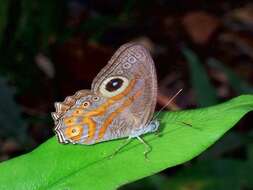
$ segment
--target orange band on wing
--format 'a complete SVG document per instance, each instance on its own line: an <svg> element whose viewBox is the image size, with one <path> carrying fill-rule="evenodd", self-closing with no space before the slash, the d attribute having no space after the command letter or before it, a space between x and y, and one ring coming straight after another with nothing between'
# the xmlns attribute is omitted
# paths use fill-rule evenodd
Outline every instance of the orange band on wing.
<svg viewBox="0 0 253 190"><path fill-rule="evenodd" d="M108 116L108 117L105 121L103 125L103 127L101 127L98 135L97 141L104 137L106 131L109 126L117 115L118 115L125 109L131 105L135 99L139 97L141 95L141 91L142 89L138 91L137 90L136 94L135 94L127 99L127 100L124 101L122 106L118 108Z"/></svg>
<svg viewBox="0 0 253 190"><path fill-rule="evenodd" d="M108 108L110 106L116 102L114 101L117 101L121 99L130 93L134 86L136 82L136 80L134 79L132 80L131 80L127 88L121 93L115 96L110 98L103 104L96 109L93 110L89 112L85 115L84 120L88 121L90 121L85 123L88 125L88 135L87 142L92 140L94 137L96 129L96 123L90 118L96 116L100 116L104 115Z"/></svg>
<svg viewBox="0 0 253 190"><path fill-rule="evenodd" d="M117 95L108 99L107 101L96 109L93 110L85 114L85 115L82 122L77 124L80 125L86 124L88 128L88 132L87 139L84 141L87 142L91 141L94 138L96 130L96 124L92 117L97 116L103 116L107 110L109 106L113 105L115 102L121 99L129 94L132 90L136 82L136 79L132 79L134 80L131 80L128 86L124 91ZM113 113L108 117L103 126L100 130L99 133L99 138L103 137L106 130L112 121L118 114L117 112L121 112L132 103L133 100L130 98L126 100L123 104L123 106L119 108ZM76 124L76 116L79 116L81 112L82 114L82 109L77 108L74 112L72 116L64 119L64 123L69 127ZM79 136L74 139L76 140L80 140Z"/></svg>
<svg viewBox="0 0 253 190"><path fill-rule="evenodd" d="M88 135L86 140L85 140L86 142L91 141L94 137L96 129L96 125L95 121L88 117L87 116L84 120L84 122L88 127Z"/></svg>

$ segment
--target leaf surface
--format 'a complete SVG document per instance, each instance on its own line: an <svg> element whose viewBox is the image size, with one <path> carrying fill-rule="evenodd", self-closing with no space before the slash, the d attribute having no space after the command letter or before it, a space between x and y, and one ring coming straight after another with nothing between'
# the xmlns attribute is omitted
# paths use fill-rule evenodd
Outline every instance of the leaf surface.
<svg viewBox="0 0 253 190"><path fill-rule="evenodd" d="M227 131L237 123L245 114L253 109L253 95L244 95L221 104L206 108L174 112L166 112L160 115L161 122L160 135L150 134L144 136L144 140L154 148L148 156L149 161L144 158L143 152L145 148L139 141L135 139L112 158L108 158L120 145L125 139L106 142L90 146L80 145L63 145L58 143L55 136L50 139L32 152L0 164L0 189L16 189L20 190L35 189L49 189L58 190L67 189L72 190L91 189L99 189L108 190L115 189L124 184L134 181L161 171L165 169L185 162L195 157L205 150L215 142Z"/></svg>

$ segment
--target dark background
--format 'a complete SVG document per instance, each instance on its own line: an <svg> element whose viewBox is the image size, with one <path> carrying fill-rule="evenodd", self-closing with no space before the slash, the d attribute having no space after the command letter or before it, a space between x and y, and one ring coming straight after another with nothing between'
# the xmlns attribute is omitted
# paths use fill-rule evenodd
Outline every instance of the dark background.
<svg viewBox="0 0 253 190"><path fill-rule="evenodd" d="M186 109L209 106L222 102L242 94L252 94L253 90L253 5L250 1L222 0L205 1L201 0L173 0L169 1L133 0L122 1L112 0L105 1L89 0L21 0L0 0L0 135L0 162L30 151L54 135L53 130L53 123L49 113L55 110L53 106L55 101L63 101L66 96L74 94L77 90L89 88L92 81L101 68L105 66L115 50L121 45L130 41L136 41L146 46L151 52L156 64L159 86L157 110L166 104L170 98L182 87L184 91L167 107L171 110ZM182 190L215 189L239 189L246 190L253 189L253 178L250 172L253 168L252 120L253 114L249 113L238 123L236 127L210 149L196 159L183 165L172 168L156 175L123 187L121 189L178 189Z"/></svg>

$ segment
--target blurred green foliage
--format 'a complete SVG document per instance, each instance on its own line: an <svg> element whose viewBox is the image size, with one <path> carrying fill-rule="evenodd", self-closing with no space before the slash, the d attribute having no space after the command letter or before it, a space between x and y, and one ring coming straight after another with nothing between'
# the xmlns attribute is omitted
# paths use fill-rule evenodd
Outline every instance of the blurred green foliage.
<svg viewBox="0 0 253 190"><path fill-rule="evenodd" d="M246 81L241 78L233 71L227 67L220 61L214 58L210 58L207 60L207 64L212 67L217 69L224 73L225 75L228 79L229 83L233 89L234 89L237 94L242 94L253 93L253 87Z"/></svg>
<svg viewBox="0 0 253 190"><path fill-rule="evenodd" d="M14 138L20 142L18 143L23 143L27 141L26 128L25 123L22 117L21 116L21 112L20 108L16 103L14 97L14 93L15 93L14 89L9 87L7 81L4 79L0 78L0 124L1 122L0 131L0 138Z"/></svg>
<svg viewBox="0 0 253 190"><path fill-rule="evenodd" d="M203 65L200 61L196 54L190 49L186 47L184 47L183 49L182 47L182 52L186 59L188 64L189 64L189 68L191 79L191 83L195 93L196 93L196 100L200 106L204 107L216 104L218 101L215 88L213 86L210 82L210 80L207 74Z"/></svg>
<svg viewBox="0 0 253 190"><path fill-rule="evenodd" d="M35 63L35 56L40 52L50 55L50 45L51 41L55 41L63 25L62 15L64 10L64 3L58 0L54 1L44 0L46 1L38 1L24 0L22 1L0 1L0 7L5 10L0 12L4 14L0 18L2 21L0 27L0 37L2 43L0 45L0 59L4 64L0 64L0 74L7 77L17 88L17 94L22 93L29 90L32 85L34 89L33 93L37 93L35 89L39 86L39 77L42 75Z"/></svg>
<svg viewBox="0 0 253 190"><path fill-rule="evenodd" d="M2 42L3 34L5 30L7 22L7 17L8 19L7 14L8 16L9 1L7 0L2 0L0 6L0 43Z"/></svg>

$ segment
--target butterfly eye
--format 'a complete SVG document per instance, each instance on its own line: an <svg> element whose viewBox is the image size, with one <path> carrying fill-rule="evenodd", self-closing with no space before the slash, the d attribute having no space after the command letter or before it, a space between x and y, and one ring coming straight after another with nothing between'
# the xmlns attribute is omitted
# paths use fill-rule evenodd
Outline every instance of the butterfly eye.
<svg viewBox="0 0 253 190"><path fill-rule="evenodd" d="M90 106L90 102L86 101L82 103L82 107L84 108L88 108Z"/></svg>
<svg viewBox="0 0 253 190"><path fill-rule="evenodd" d="M120 76L113 76L115 77L110 77L103 81L100 87L100 91L103 95L107 97L111 97L117 95L125 90L129 83L129 80L127 78Z"/></svg>
<svg viewBox="0 0 253 190"><path fill-rule="evenodd" d="M100 100L101 99L97 96L92 97L92 100L95 101L95 102Z"/></svg>

